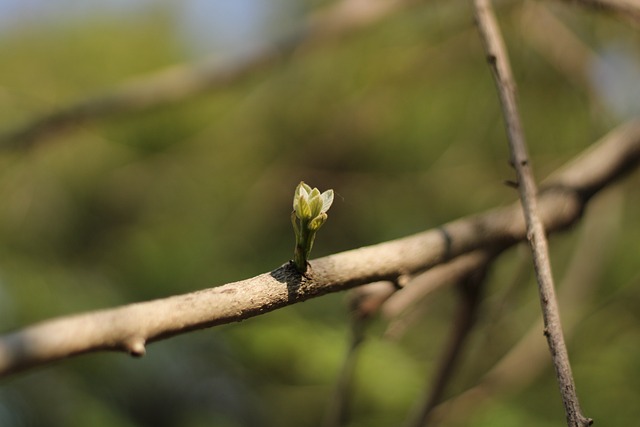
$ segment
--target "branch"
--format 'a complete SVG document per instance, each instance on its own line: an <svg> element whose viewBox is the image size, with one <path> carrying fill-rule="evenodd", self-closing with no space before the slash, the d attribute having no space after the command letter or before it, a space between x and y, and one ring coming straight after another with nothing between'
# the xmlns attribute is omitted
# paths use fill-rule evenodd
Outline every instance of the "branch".
<svg viewBox="0 0 640 427"><path fill-rule="evenodd" d="M355 289L349 297L350 317L351 324L348 348L341 368L338 377L334 392L330 399L323 426L328 427L338 427L349 424L350 407L353 394L353 383L360 349L365 339L365 332L372 319L379 310L380 306L394 293L400 288L396 284L389 282L375 282Z"/></svg>
<svg viewBox="0 0 640 427"><path fill-rule="evenodd" d="M441 401L447 385L451 380L458 362L462 354L470 333L474 326L482 295L486 276L492 261L498 254L490 251L482 251L481 255L483 263L477 270L470 271L458 281L457 285L460 291L460 300L457 315L447 344L437 365L436 372L432 384L423 399L415 414L409 420L408 426L420 427L426 426L436 405Z"/></svg>
<svg viewBox="0 0 640 427"><path fill-rule="evenodd" d="M226 86L261 70L272 66L300 49L328 42L342 35L356 32L363 27L372 25L394 12L416 1L413 0L378 0L374 1L342 0L313 14L289 37L242 60L228 64L205 61L198 63L174 66L117 86L106 92L69 104L49 113L34 118L20 127L0 135L0 147L13 148L29 148L44 137L70 127L105 117L139 111L174 103Z"/></svg>
<svg viewBox="0 0 640 427"><path fill-rule="evenodd" d="M400 239L344 252L311 261L311 269L302 277L289 263L271 272L245 280L182 295L45 321L0 337L0 377L12 373L79 354L107 350L124 351L136 356L144 355L146 343L194 330L243 320L312 298L381 280L394 280L405 275L416 273L478 248L507 247L524 239L526 232L520 206L516 204L450 222L440 227ZM608 134L595 146L552 177L540 194L539 211L548 232L558 231L569 226L577 221L591 196L640 163L640 121L629 123Z"/></svg>
<svg viewBox="0 0 640 427"><path fill-rule="evenodd" d="M597 286L603 275L607 259L611 256L612 237L618 234L623 201L622 191L612 191L595 203L588 214L578 241L559 290L559 301L567 301L565 314L565 332L569 337L589 314L585 308L597 290ZM549 364L548 354L540 345L540 329L543 325L541 320L528 329L521 338L492 368L487 371L477 384L459 395L439 405L434 412L434 420L439 421L445 417L453 416L454 420L463 413L467 419L473 409L486 405L488 400L495 399L497 395L513 394L535 381Z"/></svg>
<svg viewBox="0 0 640 427"><path fill-rule="evenodd" d="M614 13L621 17L629 18L637 23L640 23L640 3L636 0L570 0L562 0L566 3L576 3L598 10Z"/></svg>
<svg viewBox="0 0 640 427"><path fill-rule="evenodd" d="M582 414L575 386L563 333L548 250L548 245L544 225L539 215L538 209L537 190L531 167L516 101L515 85L503 40L489 0L475 0L476 17L499 94L507 129L507 133L511 154L511 161L516 171L519 191L527 229L527 239L531 248L538 285L544 323L544 331L552 357L569 427L583 427L591 425L593 421Z"/></svg>
<svg viewBox="0 0 640 427"><path fill-rule="evenodd" d="M413 306L418 304L434 292L444 286L459 282L476 270L481 269L488 261L486 251L481 249L457 257L449 262L440 264L413 278L409 281L402 291L391 295L382 308L382 312L385 318L392 321L405 313ZM393 323L391 323L387 330L387 334L394 328Z"/></svg>

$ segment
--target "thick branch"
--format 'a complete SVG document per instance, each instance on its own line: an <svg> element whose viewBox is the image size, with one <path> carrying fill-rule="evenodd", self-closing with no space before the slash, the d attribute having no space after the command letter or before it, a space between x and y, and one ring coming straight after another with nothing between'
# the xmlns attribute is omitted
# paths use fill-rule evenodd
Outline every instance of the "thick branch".
<svg viewBox="0 0 640 427"><path fill-rule="evenodd" d="M585 427L591 425L593 421L582 414L575 386L563 333L549 256L545 228L538 211L537 188L527 151L526 143L516 102L515 84L510 67L506 50L489 0L475 0L476 18L485 46L500 98L507 129L512 164L516 170L519 191L525 218L527 233L527 239L531 248L538 285L546 336L552 357L569 427Z"/></svg>
<svg viewBox="0 0 640 427"><path fill-rule="evenodd" d="M239 321L314 297L381 280L393 280L401 276L422 271L464 253L480 248L511 245L525 238L525 226L520 206L516 204L450 222L441 227L400 239L336 254L312 261L308 277L300 276L292 266L287 264L273 271L242 281L183 295L46 321L0 337L0 376L78 354L104 350L126 351L134 355L144 355L146 343L193 330ZM640 122L633 122L610 133L602 141L549 180L547 188L540 193L539 211L547 231L559 231L578 220L590 196L596 191L609 185L625 171L637 166L640 161Z"/></svg>

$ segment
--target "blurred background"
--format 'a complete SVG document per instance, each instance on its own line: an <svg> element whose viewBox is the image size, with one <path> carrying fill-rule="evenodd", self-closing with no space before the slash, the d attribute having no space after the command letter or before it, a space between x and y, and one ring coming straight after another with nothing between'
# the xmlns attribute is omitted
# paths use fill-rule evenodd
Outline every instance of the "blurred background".
<svg viewBox="0 0 640 427"><path fill-rule="evenodd" d="M385 9L378 1L356 0L337 2L315 0L149 1L0 0L0 133L7 135L35 118L165 70L181 70L193 63L232 68L270 50L277 56L224 83L158 105L115 112L39 134L30 144L0 145L0 329L3 333L52 317L189 292L270 271L292 258L294 240L289 217L293 190L300 180L338 194L312 253L312 258L412 234L457 218L516 201L516 192L502 183L512 177L498 99L474 23L471 5L465 1L397 2ZM208 329L152 344L142 360L111 353L87 355L5 379L0 383L0 425L17 427L250 426L319 426L325 416L349 342L349 315L345 295L336 293L236 324ZM614 15L558 3L504 1L497 10L517 79L523 120L537 177L541 180L616 125L640 114L640 64L638 24ZM568 326L568 343L583 411L600 425L630 425L640 417L640 276L637 269L640 228L639 175L635 173L595 199L578 226L550 240L556 280L568 289L561 303ZM425 298L406 318L377 319L368 327L356 369L349 426L400 426L424 393L448 334L457 302L455 290L446 288ZM493 265L476 328L445 398L452 399L474 386L540 319L536 287L525 249L515 247ZM552 369L544 356L540 367L525 359L502 391L443 417L440 426L565 426L564 414ZM533 331L546 355L540 326Z"/></svg>

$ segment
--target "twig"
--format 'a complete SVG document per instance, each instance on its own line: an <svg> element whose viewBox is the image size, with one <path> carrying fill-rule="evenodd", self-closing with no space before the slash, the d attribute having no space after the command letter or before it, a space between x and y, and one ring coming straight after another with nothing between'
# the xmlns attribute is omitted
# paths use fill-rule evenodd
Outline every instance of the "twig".
<svg viewBox="0 0 640 427"><path fill-rule="evenodd" d="M449 262L438 265L412 279L402 291L394 294L385 302L382 308L382 313L385 318L390 320L385 332L385 337L396 340L400 338L405 332L420 316L426 305L420 303L434 292L446 286L458 283L473 272L482 268L486 262L486 250L480 249L457 257Z"/></svg>
<svg viewBox="0 0 640 427"><path fill-rule="evenodd" d="M597 289L597 285L602 277L608 254L612 245L612 236L616 236L619 229L619 219L622 212L623 196L622 191L613 191L607 193L604 199L600 199L592 206L583 226L584 231L575 245L575 249L558 292L560 301L571 301L564 313L565 323L565 335L570 336L588 313L585 308ZM433 417L436 421L446 416L456 418L456 414L464 414L468 417L473 408L485 405L486 401L499 394L515 393L534 381L549 363L547 352L539 346L541 338L539 332L542 325L541 321L533 325L509 351L471 388L459 395L441 404L435 409Z"/></svg>
<svg viewBox="0 0 640 427"><path fill-rule="evenodd" d="M445 285L459 282L464 277L468 276L470 272L478 269L482 267L486 261L486 251L482 249L459 256L449 262L440 264L413 278L403 290L390 296L382 308L382 312L385 318L390 319L396 318L411 307L410 306L418 303L433 292Z"/></svg>
<svg viewBox="0 0 640 427"><path fill-rule="evenodd" d="M433 410L441 400L447 385L454 374L454 370L466 344L469 334L474 326L484 283L489 266L491 262L497 254L490 251L483 251L484 261L480 268L469 272L457 283L461 292L459 308L449 341L444 350L431 385L420 406L407 425L413 427L421 427L427 425Z"/></svg>
<svg viewBox="0 0 640 427"><path fill-rule="evenodd" d="M330 398L325 416L323 427L339 427L348 424L350 412L350 405L352 398L354 373L356 369L360 347L364 339L364 322L360 319L352 319L349 343L342 366L337 378L337 383L334 391Z"/></svg>
<svg viewBox="0 0 640 427"><path fill-rule="evenodd" d="M144 355L146 343L193 330L239 321L318 296L351 288L376 281L389 280L422 271L460 255L481 248L512 245L525 239L526 231L520 206L516 204L450 222L438 228L400 239L332 255L312 261L308 277L301 277L289 263L276 270L242 281L178 296L45 321L0 337L0 376L83 353L107 350L123 351L136 355ZM549 180L539 199L539 211L548 232L558 231L569 226L577 221L591 196L640 164L640 122L632 122L615 130Z"/></svg>
<svg viewBox="0 0 640 427"><path fill-rule="evenodd" d="M365 331L370 321L378 312L380 307L399 287L390 282L376 282L354 289L349 297L350 315L351 325L348 348L338 378L334 393L331 397L324 422L324 427L339 427L348 424L350 404L352 397L353 381L360 348L365 338Z"/></svg>
<svg viewBox="0 0 640 427"><path fill-rule="evenodd" d="M545 327L544 331L550 349L565 410L568 427L583 427L591 425L593 421L582 414L577 395L561 324L548 252L548 246L543 223L538 214L537 197L537 190L527 151L516 102L515 86L503 41L496 21L489 0L475 0L476 17L499 94L505 119L511 154L511 161L516 171L519 191L526 223L527 237L532 251Z"/></svg>

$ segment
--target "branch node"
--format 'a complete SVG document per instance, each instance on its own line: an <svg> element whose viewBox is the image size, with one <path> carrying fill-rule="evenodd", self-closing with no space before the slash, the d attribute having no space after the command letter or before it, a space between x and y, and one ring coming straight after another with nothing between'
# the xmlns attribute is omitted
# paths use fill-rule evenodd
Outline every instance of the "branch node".
<svg viewBox="0 0 640 427"><path fill-rule="evenodd" d="M505 180L504 183L506 186L512 188L517 189L519 188L519 184L517 180Z"/></svg>
<svg viewBox="0 0 640 427"><path fill-rule="evenodd" d="M394 281L393 279L392 283L396 290L400 290L402 289L411 281L412 277L410 274L400 274Z"/></svg>
<svg viewBox="0 0 640 427"><path fill-rule="evenodd" d="M145 349L146 340L141 337L132 337L126 340L123 342L125 350L132 356L135 357L143 357L146 353L146 347Z"/></svg>

